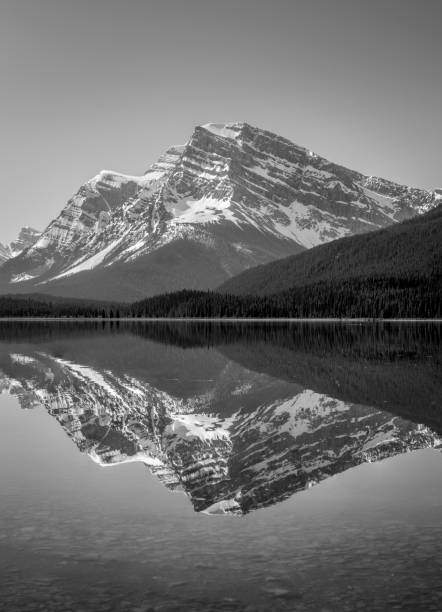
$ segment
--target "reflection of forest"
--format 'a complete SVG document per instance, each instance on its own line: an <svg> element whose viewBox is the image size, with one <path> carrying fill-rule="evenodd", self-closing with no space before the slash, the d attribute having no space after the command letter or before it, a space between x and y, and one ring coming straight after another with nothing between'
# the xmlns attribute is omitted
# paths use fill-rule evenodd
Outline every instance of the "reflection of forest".
<svg viewBox="0 0 442 612"><path fill-rule="evenodd" d="M158 342L179 346L183 348L217 346L226 344L262 341L294 350L305 350L316 353L337 353L367 359L376 358L393 360L427 358L431 356L442 356L442 323L386 323L290 322L240 322L156 321L147 322L133 321L87 321L79 323L74 320L45 322L39 321L0 321L0 341L48 341L62 338L116 334L131 334Z"/></svg>

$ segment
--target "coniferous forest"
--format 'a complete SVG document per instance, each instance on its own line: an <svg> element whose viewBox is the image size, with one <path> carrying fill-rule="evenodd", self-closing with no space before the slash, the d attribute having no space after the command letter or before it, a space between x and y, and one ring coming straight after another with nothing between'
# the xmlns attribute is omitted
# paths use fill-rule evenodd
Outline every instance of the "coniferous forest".
<svg viewBox="0 0 442 612"><path fill-rule="evenodd" d="M242 296L210 292L185 291L157 296L134 304L131 308L134 316L151 317L173 317L216 318L232 317L245 318L416 318L438 318L442 316L442 279L438 278L400 280L396 279L369 279L359 280L353 279L340 283L324 282L298 288L268 296Z"/></svg>
<svg viewBox="0 0 442 612"><path fill-rule="evenodd" d="M28 317L115 318L125 317L138 318L339 318L442 318L442 275L434 275L423 278L369 278L330 282L322 282L292 289L272 295L259 296L253 295L235 295L210 291L199 291L187 290L155 296L132 304L76 300L40 295L20 295L0 296L0 317Z"/></svg>

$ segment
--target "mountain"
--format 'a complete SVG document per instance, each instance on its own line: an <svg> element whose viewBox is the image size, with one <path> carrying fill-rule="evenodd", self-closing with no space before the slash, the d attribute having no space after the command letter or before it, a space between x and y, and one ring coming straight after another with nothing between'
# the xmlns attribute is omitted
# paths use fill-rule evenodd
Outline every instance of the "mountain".
<svg viewBox="0 0 442 612"><path fill-rule="evenodd" d="M144 342L143 352L146 358L139 374L134 352L139 352L138 342L120 343L124 357L109 369L110 339L102 336L93 343L89 341L32 346L25 344L1 345L0 350L0 391L16 396L24 409L42 406L57 420L78 448L101 466L111 466L129 462L142 462L168 489L185 491L196 510L211 514L228 513L242 514L277 503L325 479L365 462L372 462L421 448L441 448L442 438L429 427L399 417L383 409L347 402L292 382L251 370L205 348L193 351L193 359L185 358L184 350ZM179 374L178 379L170 378L170 371Z"/></svg>
<svg viewBox="0 0 442 612"><path fill-rule="evenodd" d="M42 233L30 227L23 227L20 231L17 239L6 245L0 244L0 266L6 261L17 256L24 251L36 243L41 235Z"/></svg>
<svg viewBox="0 0 442 612"><path fill-rule="evenodd" d="M442 280L442 205L419 217L367 234L340 239L293 256L250 269L227 281L219 287L219 291L228 293L244 295L268 295L319 283L347 283L352 279L359 281L367 279L371 280L394 279L394 283L410 281L414 283L420 280L440 287ZM442 202L442 196L438 193L438 198Z"/></svg>
<svg viewBox="0 0 442 612"><path fill-rule="evenodd" d="M63 296L130 301L163 292L184 288L212 288L245 269L293 254L340 237L371 231L417 215L434 207L441 193L406 187L380 178L368 177L331 162L279 136L243 123L199 125L186 145L171 148L141 176L129 176L104 170L80 187L56 219L52 221L35 244L0 268L0 292L7 293L13 291L46 293Z"/></svg>

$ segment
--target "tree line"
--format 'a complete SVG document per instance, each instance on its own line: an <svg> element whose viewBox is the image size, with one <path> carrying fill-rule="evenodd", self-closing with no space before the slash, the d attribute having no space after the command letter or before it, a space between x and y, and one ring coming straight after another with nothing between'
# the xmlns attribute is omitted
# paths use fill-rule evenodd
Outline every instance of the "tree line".
<svg viewBox="0 0 442 612"><path fill-rule="evenodd" d="M384 318L442 318L442 275L436 274L428 277L394 278L374 277L348 279L344 281L324 281L267 296L248 295L242 296L211 291L184 290L152 297L131 304L61 299L39 296L0 296L0 317L43 317L96 318L106 319L121 318Z"/></svg>
<svg viewBox="0 0 442 612"><path fill-rule="evenodd" d="M41 296L5 295L0 297L0 317L50 317L77 318L81 317L94 318L111 318L123 316L127 316L127 305L122 305L114 303L82 300L69 300L69 298L51 298L51 296Z"/></svg>
<svg viewBox="0 0 442 612"><path fill-rule="evenodd" d="M370 318L438 318L442 316L442 287L441 276L433 278L413 278L409 279L383 278L350 279L345 281L323 282L296 288L270 296L241 296L214 292L184 291L166 294L147 299L132 305L132 310L139 316L145 317L192 318Z"/></svg>

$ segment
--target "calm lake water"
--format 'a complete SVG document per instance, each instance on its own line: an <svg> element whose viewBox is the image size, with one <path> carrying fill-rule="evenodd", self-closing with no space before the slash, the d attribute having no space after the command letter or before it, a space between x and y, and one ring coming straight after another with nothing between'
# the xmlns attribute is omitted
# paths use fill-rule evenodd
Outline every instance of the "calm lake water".
<svg viewBox="0 0 442 612"><path fill-rule="evenodd" d="M0 610L11 611L116 611L183 610L268 611L442 610L442 326L435 324L395 324L119 323L22 323L0 323Z"/></svg>

